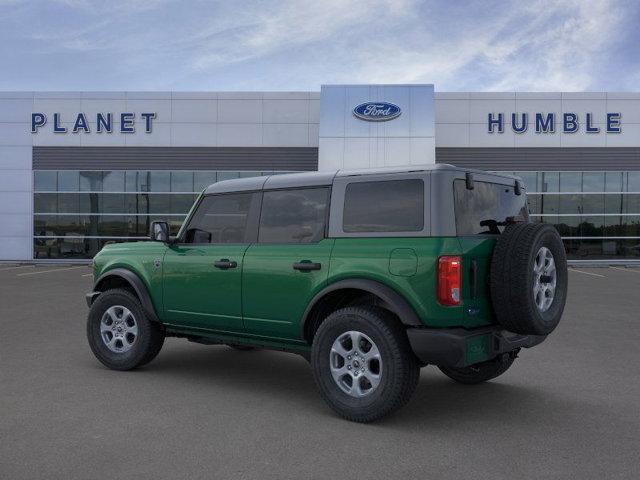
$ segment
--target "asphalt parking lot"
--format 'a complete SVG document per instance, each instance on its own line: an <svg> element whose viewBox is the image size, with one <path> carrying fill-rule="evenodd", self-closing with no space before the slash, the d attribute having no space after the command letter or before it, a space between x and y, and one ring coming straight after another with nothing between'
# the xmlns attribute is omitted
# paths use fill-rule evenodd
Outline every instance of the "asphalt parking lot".
<svg viewBox="0 0 640 480"><path fill-rule="evenodd" d="M15 266L2 264L0 272L0 478L95 479L115 478L300 479L350 478L354 479L419 478L423 479L570 478L589 479L636 478L640 468L640 268L575 268L570 274L570 295L565 315L557 331L538 348L523 351L510 371L490 383L472 387L455 384L431 367L423 369L417 391L409 405L394 416L372 425L351 424L334 416L318 396L308 364L299 356L266 351L238 352L223 346L204 346L169 338L156 361L135 372L108 371L93 357L86 342L84 292L90 290L92 281L85 266Z"/></svg>

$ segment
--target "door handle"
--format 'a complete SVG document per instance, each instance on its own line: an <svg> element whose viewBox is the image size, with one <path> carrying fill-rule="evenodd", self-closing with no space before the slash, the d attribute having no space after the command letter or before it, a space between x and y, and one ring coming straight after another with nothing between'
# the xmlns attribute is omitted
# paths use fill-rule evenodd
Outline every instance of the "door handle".
<svg viewBox="0 0 640 480"><path fill-rule="evenodd" d="M293 264L293 269L301 271L305 271L320 270L321 268L321 263L317 263L306 260L302 260L304 261L297 262Z"/></svg>
<svg viewBox="0 0 640 480"><path fill-rule="evenodd" d="M236 268L237 266L237 262L235 261L231 261L228 259L221 259L214 262L214 266L217 268L222 269L227 269Z"/></svg>

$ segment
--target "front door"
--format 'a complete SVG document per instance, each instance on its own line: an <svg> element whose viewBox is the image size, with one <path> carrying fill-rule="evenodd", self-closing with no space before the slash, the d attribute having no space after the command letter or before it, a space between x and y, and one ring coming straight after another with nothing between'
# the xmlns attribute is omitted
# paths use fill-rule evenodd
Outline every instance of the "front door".
<svg viewBox="0 0 640 480"><path fill-rule="evenodd" d="M260 197L255 193L230 193L203 197L177 242L168 248L164 258L163 278L164 312L167 323L185 327L235 333L243 331L242 312L241 281L244 255L251 242L255 240Z"/></svg>
<svg viewBox="0 0 640 480"><path fill-rule="evenodd" d="M325 238L329 191L329 187L265 191L263 195L258 241L249 247L244 256L242 285L243 311L246 332L256 335L281 338L296 339L300 337L300 320L308 303L316 292L325 285L328 275L331 252L334 240Z"/></svg>

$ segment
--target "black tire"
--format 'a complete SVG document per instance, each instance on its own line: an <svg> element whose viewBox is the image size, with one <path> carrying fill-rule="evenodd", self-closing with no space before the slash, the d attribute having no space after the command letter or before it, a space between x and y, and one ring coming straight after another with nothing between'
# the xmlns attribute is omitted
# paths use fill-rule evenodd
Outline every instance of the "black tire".
<svg viewBox="0 0 640 480"><path fill-rule="evenodd" d="M227 346L234 350L241 351L251 351L256 350L257 347L252 346L248 345L236 344L227 344Z"/></svg>
<svg viewBox="0 0 640 480"><path fill-rule="evenodd" d="M362 423L374 421L398 409L408 402L415 389L419 379L419 365L410 347L405 330L395 317L385 310L375 307L362 306L344 308L333 312L320 326L314 338L311 355L311 364L315 380L323 399L336 413L348 420ZM381 364L379 374L380 382L370 393L360 397L351 396L341 389L333 378L330 367L330 353L333 344L340 336L349 331L361 332L372 340L380 352Z"/></svg>
<svg viewBox="0 0 640 480"><path fill-rule="evenodd" d="M151 321L145 313L144 309L136 296L124 289L112 289L101 293L96 299L91 307L87 320L87 337L91 350L99 361L110 369L119 370L130 370L147 364L157 356L163 345L165 336L163 327L159 324ZM122 306L127 308L133 315L138 329L136 338L129 350L122 352L114 352L107 347L100 331L101 321L104 314L111 306Z"/></svg>
<svg viewBox="0 0 640 480"><path fill-rule="evenodd" d="M462 368L458 368L438 367L445 375L457 382L462 384L471 385L482 383L495 378L506 372L511 366L517 356L507 354L488 361Z"/></svg>
<svg viewBox="0 0 640 480"><path fill-rule="evenodd" d="M561 318L567 298L568 276L565 248L559 235L555 228L546 224L519 223L507 226L499 238L492 256L490 272L490 289L492 302L497 321L506 329L519 334L548 335L556 328ZM551 252L555 267L555 287L553 295L544 290L537 295L547 295L551 303L544 310L538 307L534 290L535 278L541 278L534 269L537 256L544 248ZM551 278L544 274L545 279Z"/></svg>

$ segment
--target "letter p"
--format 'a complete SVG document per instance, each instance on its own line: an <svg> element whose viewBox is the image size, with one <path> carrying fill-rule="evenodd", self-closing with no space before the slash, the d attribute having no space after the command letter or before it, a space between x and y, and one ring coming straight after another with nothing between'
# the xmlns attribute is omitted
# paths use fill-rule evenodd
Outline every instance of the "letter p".
<svg viewBox="0 0 640 480"><path fill-rule="evenodd" d="M31 133L36 133L39 127L40 127L46 124L47 118L46 120L46 115L42 113L32 113L31 116Z"/></svg>

